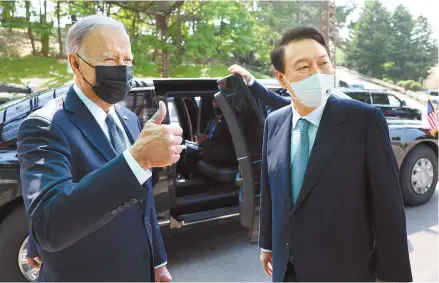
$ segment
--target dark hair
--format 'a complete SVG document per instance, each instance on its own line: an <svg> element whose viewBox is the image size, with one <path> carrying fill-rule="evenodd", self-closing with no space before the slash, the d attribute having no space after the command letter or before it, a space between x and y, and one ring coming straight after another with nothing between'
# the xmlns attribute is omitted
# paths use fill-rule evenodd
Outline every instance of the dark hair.
<svg viewBox="0 0 439 283"><path fill-rule="evenodd" d="M330 55L329 48L322 34L317 29L310 27L297 27L286 30L283 34L282 37L275 46L275 47L271 53L271 62L276 70L282 73L286 72L285 71L284 52L284 47L289 44L289 43L306 39L312 39L316 41L325 48L329 57Z"/></svg>

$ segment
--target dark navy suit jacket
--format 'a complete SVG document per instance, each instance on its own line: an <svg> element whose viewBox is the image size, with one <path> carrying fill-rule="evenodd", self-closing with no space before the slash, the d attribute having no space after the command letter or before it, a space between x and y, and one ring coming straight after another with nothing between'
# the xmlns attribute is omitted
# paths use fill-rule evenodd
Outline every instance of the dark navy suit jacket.
<svg viewBox="0 0 439 283"><path fill-rule="evenodd" d="M286 104L288 105L270 114L266 120L263 139L260 216L260 230L259 247L272 251L273 261L273 281L283 281L288 262L293 263L298 281L374 281L378 279L386 281L412 281L408 250L404 207L398 180L398 168L391 146L387 123L380 110L372 106L353 100L338 99L331 96L327 102L309 160L302 188L297 201L294 207L291 200L290 178L291 174L290 157L292 117L292 109L288 99L274 94L256 82L250 88L254 95L271 106Z"/></svg>
<svg viewBox="0 0 439 283"><path fill-rule="evenodd" d="M90 112L71 87L67 94L54 100L43 108L31 114L20 126L17 143L24 202L30 220L31 238L35 239L38 252L43 261L39 279L43 281L149 281L154 279L153 267L165 262L166 254L155 211L151 177L142 187L129 167L123 155L117 156L104 133ZM132 144L136 140L141 130L139 121L135 114L123 107L116 105L116 111Z"/></svg>

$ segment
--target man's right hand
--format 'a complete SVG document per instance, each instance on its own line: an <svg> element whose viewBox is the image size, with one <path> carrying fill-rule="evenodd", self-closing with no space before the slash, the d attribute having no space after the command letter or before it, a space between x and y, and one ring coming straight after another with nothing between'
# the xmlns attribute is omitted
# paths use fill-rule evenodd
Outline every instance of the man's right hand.
<svg viewBox="0 0 439 283"><path fill-rule="evenodd" d="M176 125L161 125L166 115L166 107L164 102L160 101L158 110L150 120L145 125L136 142L131 147L129 150L132 155L142 168L146 170L156 167L165 167L176 163L180 158L180 154L183 149L182 144L182 135L183 131L181 127Z"/></svg>
<svg viewBox="0 0 439 283"><path fill-rule="evenodd" d="M238 65L235 64L230 67L229 67L228 71L233 74L239 74L245 80L247 84L251 81L253 77L249 71L248 71L244 68Z"/></svg>
<svg viewBox="0 0 439 283"><path fill-rule="evenodd" d="M260 259L265 273L269 276L271 277L272 275L273 270L272 263L272 252L269 252L261 251Z"/></svg>

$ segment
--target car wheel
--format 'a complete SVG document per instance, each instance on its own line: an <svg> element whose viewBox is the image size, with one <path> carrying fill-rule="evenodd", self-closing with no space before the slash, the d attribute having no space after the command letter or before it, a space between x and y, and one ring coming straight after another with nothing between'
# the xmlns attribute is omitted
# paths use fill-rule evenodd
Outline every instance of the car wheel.
<svg viewBox="0 0 439 283"><path fill-rule="evenodd" d="M0 264L1 268L0 277L0 281L20 282L27 281L36 281L38 276L38 269L32 269L27 262L27 249L28 229L26 212L23 206L19 206L6 216L4 220L0 224Z"/></svg>
<svg viewBox="0 0 439 283"><path fill-rule="evenodd" d="M401 186L402 193L405 204L412 206L420 205L426 203L432 196L435 192L438 180L438 161L437 156L431 148L425 145L418 145L410 151L403 163L400 174Z"/></svg>

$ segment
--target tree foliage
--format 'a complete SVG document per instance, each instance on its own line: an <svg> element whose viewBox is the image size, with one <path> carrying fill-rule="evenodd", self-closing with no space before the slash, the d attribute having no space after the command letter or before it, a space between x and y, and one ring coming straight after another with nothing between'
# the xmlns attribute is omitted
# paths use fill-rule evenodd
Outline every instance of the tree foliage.
<svg viewBox="0 0 439 283"><path fill-rule="evenodd" d="M126 27L131 39L136 65L145 68L172 68L182 64L200 63L204 64L217 63L225 64L238 63L267 73L270 66L269 54L274 43L285 29L299 25L319 27L322 1L205 1L100 1L78 0L74 1L54 0L50 1L44 0L32 1L16 0L14 1L0 1L0 26L7 31L18 31L27 36L26 41L34 55L65 57L65 36L68 29L74 22L88 15L99 14L110 16L122 22ZM336 6L336 27L338 31L352 26L351 37L346 40L337 36L337 48L345 54L345 64L363 73L380 78L386 77L395 81L412 79L416 80L425 75L428 68L437 61L437 43L432 37L431 26L425 17L413 18L409 11L400 4L391 15L379 1L366 1L358 21L352 24L348 22L349 15L356 9L356 1L350 0L343 6Z"/></svg>
<svg viewBox="0 0 439 283"><path fill-rule="evenodd" d="M390 14L380 1L366 1L365 5L360 15L359 19L353 26L352 36L345 49L347 66L353 68L360 72L374 77L391 79L395 81L406 80L413 80L418 81L425 76L429 68L437 63L438 57L437 41L432 36L432 29L427 19L421 15L415 20L408 9L401 5L397 6L394 12Z"/></svg>

